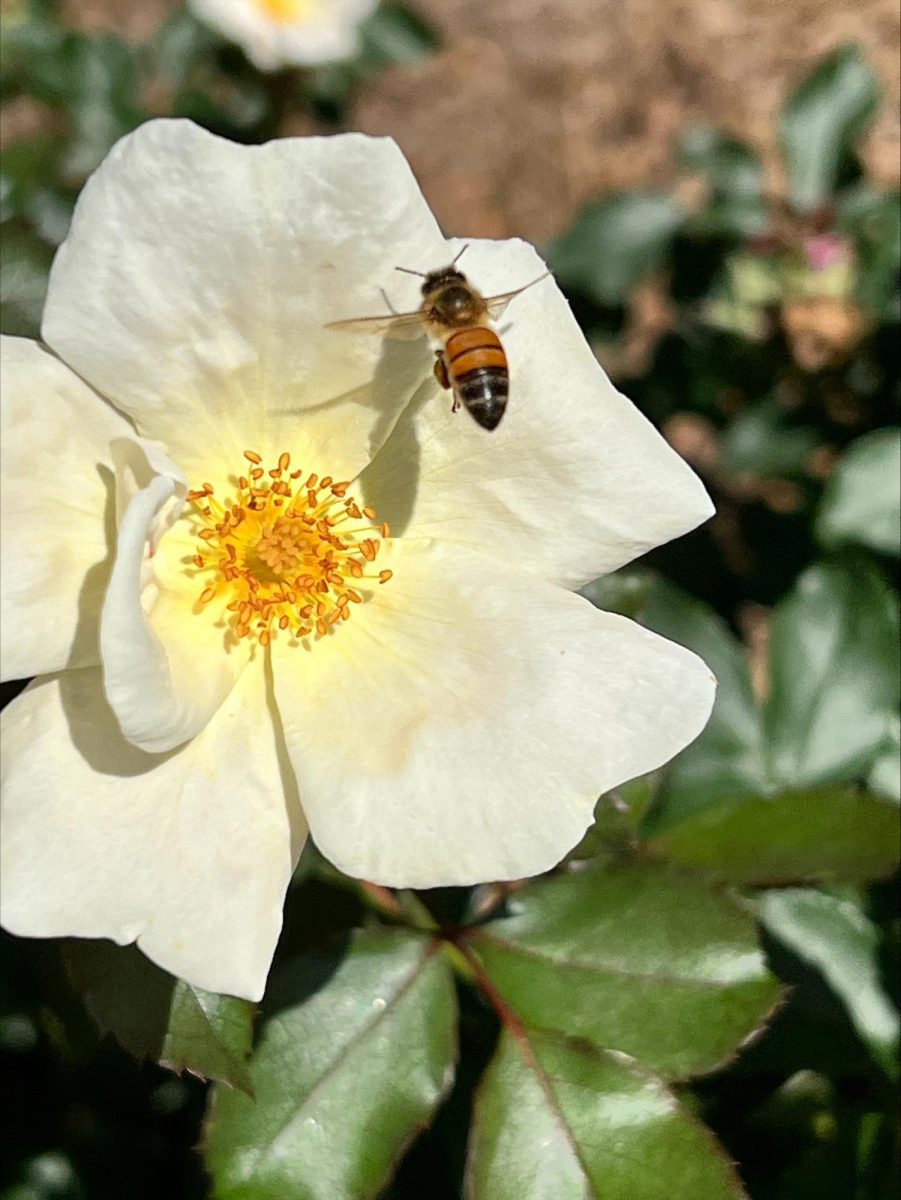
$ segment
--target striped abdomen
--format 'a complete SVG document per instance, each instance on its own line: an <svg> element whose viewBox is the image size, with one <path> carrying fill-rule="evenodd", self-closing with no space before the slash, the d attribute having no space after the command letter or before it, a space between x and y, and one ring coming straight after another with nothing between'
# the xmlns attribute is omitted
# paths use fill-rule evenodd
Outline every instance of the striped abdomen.
<svg viewBox="0 0 901 1200"><path fill-rule="evenodd" d="M476 327L455 332L447 339L444 349L444 364L455 395L465 406L474 419L485 429L492 430L499 424L507 405L509 386L507 359L497 334L488 327Z"/></svg>

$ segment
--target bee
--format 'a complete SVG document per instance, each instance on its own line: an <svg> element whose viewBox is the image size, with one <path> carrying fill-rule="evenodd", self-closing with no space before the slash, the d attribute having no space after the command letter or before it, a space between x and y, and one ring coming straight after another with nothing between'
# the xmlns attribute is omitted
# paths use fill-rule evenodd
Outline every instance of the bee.
<svg viewBox="0 0 901 1200"><path fill-rule="evenodd" d="M414 312L398 313L393 310L386 294L381 291L392 315L344 320L330 323L327 328L353 333L375 333L390 337L414 337L424 330L441 345L435 352L434 373L442 388L451 390L453 395L452 412L456 412L462 405L482 428L494 431L504 415L509 396L509 375L507 358L500 339L492 326L513 298L548 276L549 272L512 291L485 298L455 265L468 247L464 246L448 266L428 273L420 272L401 267L395 269L422 277L422 306Z"/></svg>

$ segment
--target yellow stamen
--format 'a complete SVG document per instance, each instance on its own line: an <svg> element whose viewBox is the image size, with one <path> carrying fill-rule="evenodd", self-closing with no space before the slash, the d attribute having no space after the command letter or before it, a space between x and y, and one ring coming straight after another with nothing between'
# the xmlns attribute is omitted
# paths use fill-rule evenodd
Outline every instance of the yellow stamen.
<svg viewBox="0 0 901 1200"><path fill-rule="evenodd" d="M283 24L309 22L313 17L318 6L317 0L256 0L257 5L270 19Z"/></svg>
<svg viewBox="0 0 901 1200"><path fill-rule="evenodd" d="M352 498L344 499L350 481L332 483L332 476L311 473L303 483L300 468L284 478L292 459L287 451L280 454L275 467L266 469L258 452L247 449L243 457L254 466L248 476L238 475L237 492L222 503L215 498L213 485L207 481L187 495L193 503L196 534L205 550L185 560L193 570L208 573L198 599L201 607L220 600L222 613L237 638L251 638L265 648L280 633L296 645L315 634L324 638L351 615L352 607L369 598L348 585L350 581L364 578L364 567L375 559L388 530L387 524L375 526L375 512L369 505L361 509ZM348 531L343 525L340 537L335 527L349 517L373 522ZM376 576L379 583L388 582L393 573L384 569Z"/></svg>

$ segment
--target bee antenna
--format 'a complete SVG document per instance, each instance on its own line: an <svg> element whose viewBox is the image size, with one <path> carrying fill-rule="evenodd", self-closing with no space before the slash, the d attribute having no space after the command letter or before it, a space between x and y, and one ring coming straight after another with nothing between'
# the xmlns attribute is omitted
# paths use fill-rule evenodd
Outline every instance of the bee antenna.
<svg viewBox="0 0 901 1200"><path fill-rule="evenodd" d="M452 261L451 266L454 266L459 260L465 252L470 247L470 243L466 243L462 248L456 255Z"/></svg>
<svg viewBox="0 0 901 1200"><path fill-rule="evenodd" d="M394 269L401 272L410 274L415 275L422 278L426 278L426 274L415 270L399 266L396 266Z"/></svg>

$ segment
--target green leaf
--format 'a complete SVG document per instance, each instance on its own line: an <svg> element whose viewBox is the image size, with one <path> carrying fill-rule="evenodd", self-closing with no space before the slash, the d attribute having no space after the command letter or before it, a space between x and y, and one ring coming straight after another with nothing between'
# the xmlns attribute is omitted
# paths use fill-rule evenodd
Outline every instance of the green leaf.
<svg viewBox="0 0 901 1200"><path fill-rule="evenodd" d="M113 34L91 36L78 32L68 32L60 42L32 55L29 62L29 88L39 99L67 110L73 127L63 167L69 181L82 180L97 167L116 140L139 124L141 117L137 103L139 61L136 49Z"/></svg>
<svg viewBox="0 0 901 1200"><path fill-rule="evenodd" d="M373 68L398 63L408 64L416 62L432 53L437 47L439 40L435 30L407 5L400 3L382 3L375 11L359 28L363 46L362 57L364 66Z"/></svg>
<svg viewBox="0 0 901 1200"><path fill-rule="evenodd" d="M64 143L63 139L52 137L38 137L15 142L4 149L0 171L0 221L4 222L20 218L29 224L42 240L58 245L67 234L76 196L75 190L56 187L57 166Z"/></svg>
<svg viewBox="0 0 901 1200"><path fill-rule="evenodd" d="M120 947L111 942L80 940L67 941L63 953L69 977L101 1031L112 1035L137 1058L150 1058L179 1073L185 1069L204 1078L215 1079L247 1091L250 1087L248 1065L251 1047L254 1006L250 1002L201 990L175 978L154 965L134 946Z"/></svg>
<svg viewBox="0 0 901 1200"><path fill-rule="evenodd" d="M760 157L745 144L734 139L709 126L700 126L686 131L681 144L681 160L683 165L689 169L703 172L714 189L719 192L750 196L761 196L764 186L764 172Z"/></svg>
<svg viewBox="0 0 901 1200"><path fill-rule="evenodd" d="M9 221L0 226L0 330L6 334L33 337L38 335L50 268L53 257L53 249L34 235L20 221Z"/></svg>
<svg viewBox="0 0 901 1200"><path fill-rule="evenodd" d="M169 84L176 87L184 87L196 65L210 60L219 44L215 34L186 8L178 8L160 25L146 50L155 71L164 77Z"/></svg>
<svg viewBox="0 0 901 1200"><path fill-rule="evenodd" d="M585 208L577 218L571 229L548 248L547 259L551 268L564 284L583 290L603 305L615 306L624 303L635 285L662 266L667 259L673 238L687 216L671 197L661 193L634 192L615 195Z"/></svg>
<svg viewBox="0 0 901 1200"><path fill-rule="evenodd" d="M71 113L73 121L73 135L66 158L66 170L71 178L81 179L95 170L115 142L140 123L136 92L138 62L134 48L112 34L94 38L77 37L69 46L67 64L72 84Z"/></svg>
<svg viewBox="0 0 901 1200"><path fill-rule="evenodd" d="M592 824L577 845L566 856L565 862L575 862L595 858L615 859L634 852L638 844L637 830L654 800L662 781L662 772L655 771L627 782L616 789L601 796L595 807Z"/></svg>
<svg viewBox="0 0 901 1200"><path fill-rule="evenodd" d="M815 564L803 573L790 593L776 606L771 633L771 692L765 716L773 772L786 788L804 787L835 780L847 780L866 773L890 736L901 693L897 650L898 616L896 595L873 565L863 561Z"/></svg>
<svg viewBox="0 0 901 1200"><path fill-rule="evenodd" d="M637 618L646 606L657 577L650 570L640 567L629 566L590 582L580 589L580 594L584 596L600 609L633 618Z"/></svg>
<svg viewBox="0 0 901 1200"><path fill-rule="evenodd" d="M777 400L771 397L747 408L732 421L721 439L721 465L724 470L731 473L750 472L765 476L804 478L810 456L822 442L822 436L815 428L796 424L796 418Z"/></svg>
<svg viewBox="0 0 901 1200"><path fill-rule="evenodd" d="M29 197L52 175L62 142L57 137L40 136L16 141L4 148L3 157L0 163L0 221L28 215L26 210Z"/></svg>
<svg viewBox="0 0 901 1200"><path fill-rule="evenodd" d="M901 270L901 193L897 191L878 191L863 183L856 187L847 189L840 197L837 215L839 228L853 237L855 243L857 279L856 294L859 303L871 313L888 322L897 321L899 274Z"/></svg>
<svg viewBox="0 0 901 1200"><path fill-rule="evenodd" d="M831 548L845 542L856 542L883 553L897 556L901 550L901 428L877 430L858 439L844 453L827 485L817 517L816 531L820 542Z"/></svg>
<svg viewBox="0 0 901 1200"><path fill-rule="evenodd" d="M206 1142L206 1160L216 1182L216 1200L367 1200L380 1194L411 1137L427 1123L452 1079L455 1054L455 996L451 973L432 942L405 932L363 933L353 940L344 958L308 956L293 961L289 973L274 985L271 998L277 1009L266 1023L250 1069L255 1099L218 1088L215 1092Z"/></svg>
<svg viewBox="0 0 901 1200"><path fill-rule="evenodd" d="M692 879L650 864L609 868L593 866L528 885L510 901L511 916L487 924L470 934L469 943L495 988L527 1026L585 1037L601 1047L633 1055L664 1075L680 1077L707 1071L728 1059L765 1018L778 996L776 981L766 971L752 919L733 904Z"/></svg>
<svg viewBox="0 0 901 1200"><path fill-rule="evenodd" d="M897 806L850 787L830 787L770 797L751 796L719 801L652 835L646 850L681 865L705 871L715 880L760 885L819 880L867 881L890 873L897 861L899 848L899 819Z"/></svg>
<svg viewBox="0 0 901 1200"><path fill-rule="evenodd" d="M686 134L682 142L681 157L683 165L691 170L704 172L713 191L706 207L691 219L692 232L709 236L735 236L746 237L765 232L769 222L763 199L764 183L763 166L758 156L746 145L725 135L710 127L697 127Z"/></svg>
<svg viewBox="0 0 901 1200"><path fill-rule="evenodd" d="M724 796L769 790L761 720L742 649L726 625L710 608L662 579L656 581L644 614L644 623L651 629L699 654L719 680L713 715L701 737L679 755L668 770L662 803L652 810L648 824L655 831Z"/></svg>
<svg viewBox="0 0 901 1200"><path fill-rule="evenodd" d="M775 937L820 971L835 993L841 998L858 1033L879 1064L894 1078L898 1074L899 1012L886 995L881 982L879 961L880 937L878 928L867 917L858 898L852 895L836 895L809 889L789 889L765 893L758 902L758 911L762 921Z"/></svg>
<svg viewBox="0 0 901 1200"><path fill-rule="evenodd" d="M481 1085L475 1107L467 1171L467 1196L472 1200L714 1200L738 1200L745 1195L729 1160L709 1132L695 1121L660 1081L622 1055L599 1051L587 1044L519 1029L506 1029Z"/></svg>
<svg viewBox="0 0 901 1200"><path fill-rule="evenodd" d="M793 204L801 211L813 210L829 201L834 191L841 167L852 149L853 142L875 112L881 98L881 90L876 76L855 45L849 44L841 47L820 63L795 91L784 105L781 116L781 135L790 177L790 193Z"/></svg>
<svg viewBox="0 0 901 1200"><path fill-rule="evenodd" d="M8 11L4 5L0 30L0 88L3 99L20 91L30 90L33 60L54 54L64 39L64 33L55 20L50 5L30 3L15 11Z"/></svg>

